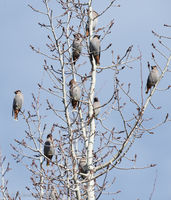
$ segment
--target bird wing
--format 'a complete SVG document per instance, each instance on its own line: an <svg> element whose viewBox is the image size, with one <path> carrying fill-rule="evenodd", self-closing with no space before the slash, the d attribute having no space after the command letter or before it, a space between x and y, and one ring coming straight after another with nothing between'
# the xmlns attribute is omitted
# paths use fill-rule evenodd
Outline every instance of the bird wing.
<svg viewBox="0 0 171 200"><path fill-rule="evenodd" d="M54 155L55 151L53 145L50 141L46 141L44 145L44 155L48 157L50 155Z"/></svg>
<svg viewBox="0 0 171 200"><path fill-rule="evenodd" d="M13 108L15 109L19 109L20 110L22 106L23 102L23 98L22 95L16 95L13 102Z"/></svg>
<svg viewBox="0 0 171 200"><path fill-rule="evenodd" d="M44 145L44 155L47 156L49 155L50 148L50 144L51 145L49 141L46 141Z"/></svg>
<svg viewBox="0 0 171 200"><path fill-rule="evenodd" d="M14 97L13 101L12 110L12 117L14 115L14 111L16 108L16 101Z"/></svg>
<svg viewBox="0 0 171 200"><path fill-rule="evenodd" d="M96 39L93 38L90 42L90 53L95 55L99 55L100 57L100 43L99 39L94 38Z"/></svg>

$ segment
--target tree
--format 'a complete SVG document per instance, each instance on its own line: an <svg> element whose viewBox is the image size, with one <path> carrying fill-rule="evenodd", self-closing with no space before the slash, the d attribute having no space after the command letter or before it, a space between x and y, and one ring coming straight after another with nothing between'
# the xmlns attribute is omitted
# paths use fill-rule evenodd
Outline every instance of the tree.
<svg viewBox="0 0 171 200"><path fill-rule="evenodd" d="M32 110L23 112L23 117L27 125L26 136L20 141L16 139L16 143L20 146L12 146L15 152L14 157L15 160L24 164L23 160L27 160L26 168L32 173L31 178L33 187L26 187L35 199L85 199L92 200L100 198L103 191L107 189L108 173L115 168L120 166L136 139L141 137L146 132L151 134L154 127L146 128L146 122L147 116L143 116L149 103L156 109L151 100L161 79L167 71L171 58L161 54L167 60L165 66L159 66L153 53L152 55L153 61L161 71L161 75L159 80L151 91L146 101L144 97L144 78L142 74L141 52L139 51L136 57L131 56L133 46L128 47L124 55L115 57L113 50L111 66L96 66L95 56L91 56L90 46L93 36L99 33L102 35L100 39L101 43L105 41L105 37L111 33L111 29L114 23L113 19L105 23L109 23L104 27L93 30L93 14L92 1L54 1L42 0L44 9L40 10L29 5L31 9L47 18L44 23L39 23L40 27L44 28L47 32L48 38L46 45L47 49L40 50L32 45L30 46L35 52L44 56L44 69L50 80L45 84L43 78L39 86L39 92L37 96L33 94ZM113 88L106 102L100 99L100 114L96 117L93 105L96 89L96 82L99 76L110 70L113 74ZM129 67L129 63L140 60L140 78L136 77L140 84L140 94L134 95L132 91L132 84L122 81L122 73ZM43 159L49 159L44 155L43 148L46 137L49 133L53 135L55 148L56 152L52 160L49 160L51 167L46 167ZM77 107L73 110L69 89L69 82L73 79L76 81L81 89L81 98ZM82 51L80 57L75 61L72 57L74 34L82 33ZM109 4L95 19L100 19L117 1L112 0ZM108 44L101 48L102 56L104 51L108 51L112 48L112 44ZM81 170L79 165L81 158L85 158L85 166L86 170ZM110 123L112 115L120 120L120 124ZM164 120L159 125L168 122L168 113ZM89 29L89 36L86 38L86 25ZM41 94L45 95L42 103L40 98ZM153 43L153 48L159 52L156 46ZM103 80L101 80L101 86L103 86ZM146 167L152 167L155 165L145 166ZM111 184L115 180L110 180ZM88 17L89 23L86 22Z"/></svg>

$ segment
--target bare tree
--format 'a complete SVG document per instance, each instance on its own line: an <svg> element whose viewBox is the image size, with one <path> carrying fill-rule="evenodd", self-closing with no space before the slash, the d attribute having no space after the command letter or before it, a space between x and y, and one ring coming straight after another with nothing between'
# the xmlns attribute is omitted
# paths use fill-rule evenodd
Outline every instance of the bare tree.
<svg viewBox="0 0 171 200"><path fill-rule="evenodd" d="M144 113L149 105L156 109L152 102L152 98L157 88L160 81L168 70L171 58L170 49L160 41L160 44L167 49L169 56L160 52L158 48L153 44L153 48L165 59L165 66L160 66L155 58L154 53L152 55L153 61L161 73L157 82L151 90L147 98L144 97L145 93L144 87L146 83L147 77L143 77L142 70L141 52L137 50L137 56L133 58L131 54L133 46L127 48L124 55L115 57L111 48L112 44L103 45L102 49L97 44L104 42L107 35L112 33L110 32L115 20L106 21L106 26L97 29L96 25L98 20L110 9L113 9L113 5L118 6L116 0L111 0L106 8L96 15L92 13L97 9L92 6L92 1L59 0L55 1L51 0L42 0L42 10L31 5L28 6L35 12L43 16L44 22L39 23L40 27L45 29L47 36L46 48L38 48L31 45L32 50L44 57L44 63L43 67L48 79L42 79L40 84L38 84L38 95L33 94L32 110L23 112L23 117L27 125L25 136L22 140L16 140L17 146L11 145L15 152L13 156L16 161L24 164L31 174L32 186L27 186L28 191L36 199L85 199L92 200L99 199L103 193L109 186L108 173L116 168L121 169L120 164L127 158L127 154L137 138L141 138L144 133L152 133L154 129L166 122L170 121L168 115L157 124L149 128L146 127L146 121L150 119ZM96 97L96 81L99 75L103 74L106 70L110 70L113 75L112 84L113 88L107 101ZM135 96L132 92L132 87L131 83L124 82L120 76L127 69L131 69L130 64L135 61L140 61L140 78L135 77L140 85L140 93ZM48 134L53 134L53 143L55 150L52 160L44 155L44 143ZM103 52L111 50L112 54L111 66L99 66L100 56L103 57ZM113 116L120 120L120 124L111 123L112 117ZM131 170L136 160L136 154L134 159L130 160ZM47 160L51 163L48 168L43 160ZM148 168L156 165L151 164L139 168ZM99 107L94 103L99 101ZM103 88L103 79L100 84ZM110 180L112 185L115 179ZM118 192L120 191L115 191L112 195ZM88 29L89 33L85 36ZM163 38L155 33L156 36ZM96 37L97 41L92 40ZM98 34L101 34L100 40ZM169 89L169 85L165 90Z"/></svg>
<svg viewBox="0 0 171 200"><path fill-rule="evenodd" d="M6 162L6 157L3 157L0 151L0 173L1 181L0 190L2 195L0 196L4 199L2 200L15 200L19 199L19 200L21 199L18 191L12 196L8 190L8 179L6 178L6 174L9 173L10 169L11 171L10 165L8 162L6 165L5 160Z"/></svg>

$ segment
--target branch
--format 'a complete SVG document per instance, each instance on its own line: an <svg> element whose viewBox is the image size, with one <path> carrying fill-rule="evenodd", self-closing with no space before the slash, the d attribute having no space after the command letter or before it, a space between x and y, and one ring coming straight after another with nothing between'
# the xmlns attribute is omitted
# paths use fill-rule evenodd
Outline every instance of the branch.
<svg viewBox="0 0 171 200"><path fill-rule="evenodd" d="M136 121L133 127L124 143L123 142L122 146L116 155L114 155L112 159L111 159L107 162L100 166L98 166L94 169L96 173L99 169L100 170L108 166L114 162L114 161L118 160L124 151L124 150L134 133L138 126L139 127L141 125L142 121L142 117L152 97L160 81L166 72L168 68L171 58L171 56L170 56L162 73L160 76L159 80L158 81L153 89L150 94L141 110L139 117ZM114 166L110 169L112 169L115 165L112 165Z"/></svg>

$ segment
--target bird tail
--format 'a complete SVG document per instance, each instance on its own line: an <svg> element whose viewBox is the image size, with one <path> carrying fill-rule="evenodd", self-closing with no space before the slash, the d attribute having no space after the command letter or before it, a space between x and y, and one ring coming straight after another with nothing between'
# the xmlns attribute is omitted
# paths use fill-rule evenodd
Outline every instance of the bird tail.
<svg viewBox="0 0 171 200"><path fill-rule="evenodd" d="M14 110L14 118L17 122L18 119L18 116L19 110L15 109L17 110Z"/></svg>
<svg viewBox="0 0 171 200"><path fill-rule="evenodd" d="M50 164L50 162L47 158L46 166L49 166Z"/></svg>
<svg viewBox="0 0 171 200"><path fill-rule="evenodd" d="M89 35L89 29L87 29L86 32L86 37L90 36Z"/></svg>
<svg viewBox="0 0 171 200"><path fill-rule="evenodd" d="M95 57L96 65L99 66L100 66L100 59L99 55L96 55Z"/></svg>
<svg viewBox="0 0 171 200"><path fill-rule="evenodd" d="M73 99L72 98L72 103L73 109L77 109L76 108L78 104L78 101Z"/></svg>
<svg viewBox="0 0 171 200"><path fill-rule="evenodd" d="M73 63L75 66L76 62L80 56L80 53L76 52L78 53L75 52L73 55Z"/></svg>
<svg viewBox="0 0 171 200"><path fill-rule="evenodd" d="M147 87L146 93L147 95L150 88Z"/></svg>
<svg viewBox="0 0 171 200"><path fill-rule="evenodd" d="M75 65L78 58L77 57L73 57L73 64Z"/></svg>

